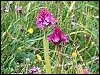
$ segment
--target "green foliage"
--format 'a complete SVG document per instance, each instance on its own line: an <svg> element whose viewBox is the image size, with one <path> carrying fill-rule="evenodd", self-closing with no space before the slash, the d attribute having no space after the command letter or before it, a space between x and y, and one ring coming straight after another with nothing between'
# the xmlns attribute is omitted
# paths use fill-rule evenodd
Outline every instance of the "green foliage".
<svg viewBox="0 0 100 75"><path fill-rule="evenodd" d="M76 69L72 68L76 66L77 65L73 65L73 60L71 55L74 50L77 50L79 53L77 58L76 59L76 64L80 64L83 66L87 67L92 74L99 74L99 1L76 1L74 5L73 3L75 2L71 1L44 1L25 1L21 2L15 1L10 5L9 4L10 9L8 13L7 13L2 10L1 13L1 43L2 41L1 48L1 72L2 74L21 73L28 73L26 70L26 66L28 66L28 70L34 66L39 66L41 69L43 74L46 73L44 63L44 58L43 43L42 38L43 40L43 32L39 30L36 26L36 17L41 7L47 7L53 14L57 19L58 20L57 25L61 27L62 31L66 34L68 34L70 38L70 42L67 44L63 44L61 53L62 53L61 58L61 73L63 74L70 73L68 74L76 73ZM55 59L56 61L54 46L52 43L49 43L50 54L51 64L52 73L56 74L55 73L56 63ZM22 6L22 13L21 15L17 14L16 15L15 6L17 5ZM3 8L6 4L7 6L7 1L1 1L1 8ZM29 34L27 31L29 27L33 28L33 34ZM37 54L40 54L42 58L42 61L38 61L36 57ZM48 28L48 33L52 33L52 28ZM30 58L30 62L26 64L26 58ZM91 59L94 57L96 57L95 59ZM88 39L87 37L88 35Z"/></svg>

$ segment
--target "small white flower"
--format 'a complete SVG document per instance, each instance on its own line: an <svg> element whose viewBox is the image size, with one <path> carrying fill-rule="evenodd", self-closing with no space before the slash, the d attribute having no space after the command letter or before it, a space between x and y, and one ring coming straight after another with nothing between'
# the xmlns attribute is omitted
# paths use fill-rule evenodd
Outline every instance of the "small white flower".
<svg viewBox="0 0 100 75"><path fill-rule="evenodd" d="M12 4L14 2L12 1L8 1L9 4Z"/></svg>
<svg viewBox="0 0 100 75"><path fill-rule="evenodd" d="M28 58L26 58L26 61L29 62L31 60Z"/></svg>
<svg viewBox="0 0 100 75"><path fill-rule="evenodd" d="M7 6L5 6L4 10L5 12L9 12L9 7Z"/></svg>

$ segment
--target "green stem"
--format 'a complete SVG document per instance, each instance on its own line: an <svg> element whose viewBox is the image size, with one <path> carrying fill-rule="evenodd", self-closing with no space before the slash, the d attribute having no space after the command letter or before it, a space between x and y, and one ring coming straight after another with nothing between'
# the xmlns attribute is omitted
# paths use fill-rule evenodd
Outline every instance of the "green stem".
<svg viewBox="0 0 100 75"><path fill-rule="evenodd" d="M55 45L56 57L56 73L59 74L60 72L59 60L59 52L57 48L57 45Z"/></svg>
<svg viewBox="0 0 100 75"><path fill-rule="evenodd" d="M43 40L44 52L45 64L46 70L46 74L51 74L51 66L49 54L49 43L47 39L47 32L48 31L44 30L44 36Z"/></svg>
<svg viewBox="0 0 100 75"><path fill-rule="evenodd" d="M59 66L58 61L58 54L57 45L55 45L55 50L56 54L55 58L56 56L56 74L58 74L58 64Z"/></svg>
<svg viewBox="0 0 100 75"><path fill-rule="evenodd" d="M75 70L75 66L77 66L77 62L76 58L73 58L73 74L76 69Z"/></svg>
<svg viewBox="0 0 100 75"><path fill-rule="evenodd" d="M27 75L28 69L28 63L26 63L25 75L26 73Z"/></svg>
<svg viewBox="0 0 100 75"><path fill-rule="evenodd" d="M57 16L59 19L60 15L60 1L57 1L57 12L58 10L57 14L58 12ZM60 24L58 20L58 26Z"/></svg>
<svg viewBox="0 0 100 75"><path fill-rule="evenodd" d="M26 75L28 72L28 67L30 60L29 58L26 58L25 63L25 69L24 67L25 71L24 71Z"/></svg>

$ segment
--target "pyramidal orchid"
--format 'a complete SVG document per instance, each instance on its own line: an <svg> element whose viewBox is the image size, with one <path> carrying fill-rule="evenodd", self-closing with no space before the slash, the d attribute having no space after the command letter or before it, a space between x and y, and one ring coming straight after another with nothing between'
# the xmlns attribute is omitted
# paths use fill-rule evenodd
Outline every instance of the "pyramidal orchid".
<svg viewBox="0 0 100 75"><path fill-rule="evenodd" d="M55 25L57 21L51 12L46 8L42 8L39 13L36 20L37 27L42 30L43 30L48 26L55 26Z"/></svg>
<svg viewBox="0 0 100 75"><path fill-rule="evenodd" d="M48 38L49 42L53 42L55 46L55 48L57 59L56 58L57 63L56 64L58 68L57 67L56 72L58 75L61 71L59 66L59 62L62 62L60 60L61 56L60 58L61 55L59 53L59 47L58 47L60 43L64 42L67 43L69 42L69 37L63 33L61 29L59 28L61 27L55 26L54 28L54 32L48 36Z"/></svg>
<svg viewBox="0 0 100 75"><path fill-rule="evenodd" d="M59 43L64 42L68 43L69 41L69 37L62 32L60 28L61 27L55 26L54 28L54 32L48 36L49 43L50 42L52 42L56 45L61 44Z"/></svg>
<svg viewBox="0 0 100 75"><path fill-rule="evenodd" d="M46 74L51 74L51 63L49 53L49 43L47 39L47 37L48 33L46 32L48 32L47 29L48 26L55 27L55 25L57 21L51 12L46 8L42 8L39 13L36 19L36 22L37 26L39 29L44 31L43 44L44 48L43 46L44 50L44 54L45 64L46 68L45 66Z"/></svg>

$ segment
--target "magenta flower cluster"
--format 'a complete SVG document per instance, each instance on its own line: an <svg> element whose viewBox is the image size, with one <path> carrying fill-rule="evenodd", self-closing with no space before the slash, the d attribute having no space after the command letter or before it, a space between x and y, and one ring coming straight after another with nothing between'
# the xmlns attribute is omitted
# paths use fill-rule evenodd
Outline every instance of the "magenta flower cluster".
<svg viewBox="0 0 100 75"><path fill-rule="evenodd" d="M51 12L45 8L42 8L40 11L38 16L37 17L36 23L38 28L42 30L43 30L48 26L54 26L55 25L57 21Z"/></svg>
<svg viewBox="0 0 100 75"><path fill-rule="evenodd" d="M60 28L56 26L54 29L54 32L48 36L48 39L49 41L54 43L55 44L60 44L62 42L69 42L69 37L62 32Z"/></svg>
<svg viewBox="0 0 100 75"><path fill-rule="evenodd" d="M60 44L62 42L69 42L69 38L68 35L66 35L61 31L60 27L59 27L55 25L57 21L53 15L48 9L44 8L43 7L40 11L38 16L37 17L36 22L37 26L40 30L44 30L47 26L51 26L54 27L54 31L50 36L49 34L48 39L49 41L54 43L55 44Z"/></svg>

